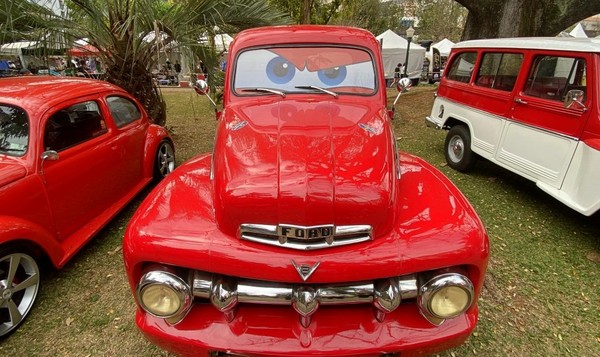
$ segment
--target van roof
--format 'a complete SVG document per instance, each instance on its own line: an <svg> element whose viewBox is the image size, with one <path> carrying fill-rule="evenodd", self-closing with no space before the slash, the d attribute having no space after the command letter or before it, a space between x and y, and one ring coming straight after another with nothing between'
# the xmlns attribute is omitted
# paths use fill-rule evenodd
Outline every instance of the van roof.
<svg viewBox="0 0 600 357"><path fill-rule="evenodd" d="M562 51L587 52L600 52L600 38L582 38L560 37L522 37L518 38L507 38L489 39L471 40L460 42L454 45L453 48L504 48L527 49L553 50Z"/></svg>

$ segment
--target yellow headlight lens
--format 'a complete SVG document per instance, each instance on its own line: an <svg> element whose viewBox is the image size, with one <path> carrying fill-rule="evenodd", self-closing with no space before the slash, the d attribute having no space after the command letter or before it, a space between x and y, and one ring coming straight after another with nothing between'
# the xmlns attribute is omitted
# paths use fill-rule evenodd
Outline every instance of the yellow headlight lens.
<svg viewBox="0 0 600 357"><path fill-rule="evenodd" d="M444 319L454 317L465 311L470 301L470 296L466 290L458 286L448 286L440 289L431 297L430 306L430 311L437 316Z"/></svg>
<svg viewBox="0 0 600 357"><path fill-rule="evenodd" d="M150 284L143 288L140 295L142 303L147 311L157 316L170 316L178 312L181 306L181 300L176 291L169 286L164 284Z"/></svg>

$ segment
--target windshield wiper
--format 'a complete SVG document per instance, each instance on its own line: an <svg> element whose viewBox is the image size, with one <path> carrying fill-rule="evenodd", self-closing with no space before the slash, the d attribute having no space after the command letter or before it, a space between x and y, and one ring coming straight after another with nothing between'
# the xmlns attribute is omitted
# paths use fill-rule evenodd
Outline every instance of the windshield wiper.
<svg viewBox="0 0 600 357"><path fill-rule="evenodd" d="M317 86L311 85L303 85L299 86L295 86L295 88L300 89L311 89L320 91L327 94L331 95L336 98L338 97L338 94L329 90Z"/></svg>
<svg viewBox="0 0 600 357"><path fill-rule="evenodd" d="M247 88L241 89L241 91L246 92L266 92L274 94L279 95L282 97L284 97L286 96L285 92L282 91L269 88L266 88L258 87L256 88Z"/></svg>

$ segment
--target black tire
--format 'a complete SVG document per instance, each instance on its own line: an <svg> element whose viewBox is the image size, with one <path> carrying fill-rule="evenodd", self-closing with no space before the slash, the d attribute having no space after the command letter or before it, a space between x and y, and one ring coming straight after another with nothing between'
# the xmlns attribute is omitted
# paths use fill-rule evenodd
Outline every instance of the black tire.
<svg viewBox="0 0 600 357"><path fill-rule="evenodd" d="M174 170L175 166L175 158L174 149L172 143L168 140L163 140L159 145L156 153L154 167L154 178L156 181L160 181Z"/></svg>
<svg viewBox="0 0 600 357"><path fill-rule="evenodd" d="M4 339L14 332L22 324L34 305L40 288L40 275L39 264L37 260L25 250L15 249L0 249L0 340Z"/></svg>
<svg viewBox="0 0 600 357"><path fill-rule="evenodd" d="M445 148L445 158L448 165L452 168L460 172L465 172L472 168L476 158L476 154L471 151L471 136L468 127L464 125L458 125L451 128L446 136L444 150Z"/></svg>

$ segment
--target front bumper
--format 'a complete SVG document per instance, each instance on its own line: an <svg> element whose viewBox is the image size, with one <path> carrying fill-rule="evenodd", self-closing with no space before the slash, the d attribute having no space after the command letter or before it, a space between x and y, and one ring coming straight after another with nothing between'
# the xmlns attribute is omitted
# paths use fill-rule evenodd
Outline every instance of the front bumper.
<svg viewBox="0 0 600 357"><path fill-rule="evenodd" d="M437 122L429 116L425 118L425 120L427 127L438 129L442 129L444 127L439 123Z"/></svg>
<svg viewBox="0 0 600 357"><path fill-rule="evenodd" d="M225 316L209 304L195 304L186 317L176 325L170 325L165 320L154 317L138 309L136 319L138 327L151 342L170 352L183 356L208 356L212 353L232 353L251 356L380 356L386 353L398 353L402 356L424 355L452 348L464 342L474 329L477 321L478 311L475 304L468 312L437 326L432 325L420 315L416 304L406 304L387 315L385 320L380 322L375 318L372 309L362 305L351 307L334 307L320 310L314 317L312 323L306 328L301 325L295 312L290 308L269 306L241 306L234 320L228 323Z"/></svg>

